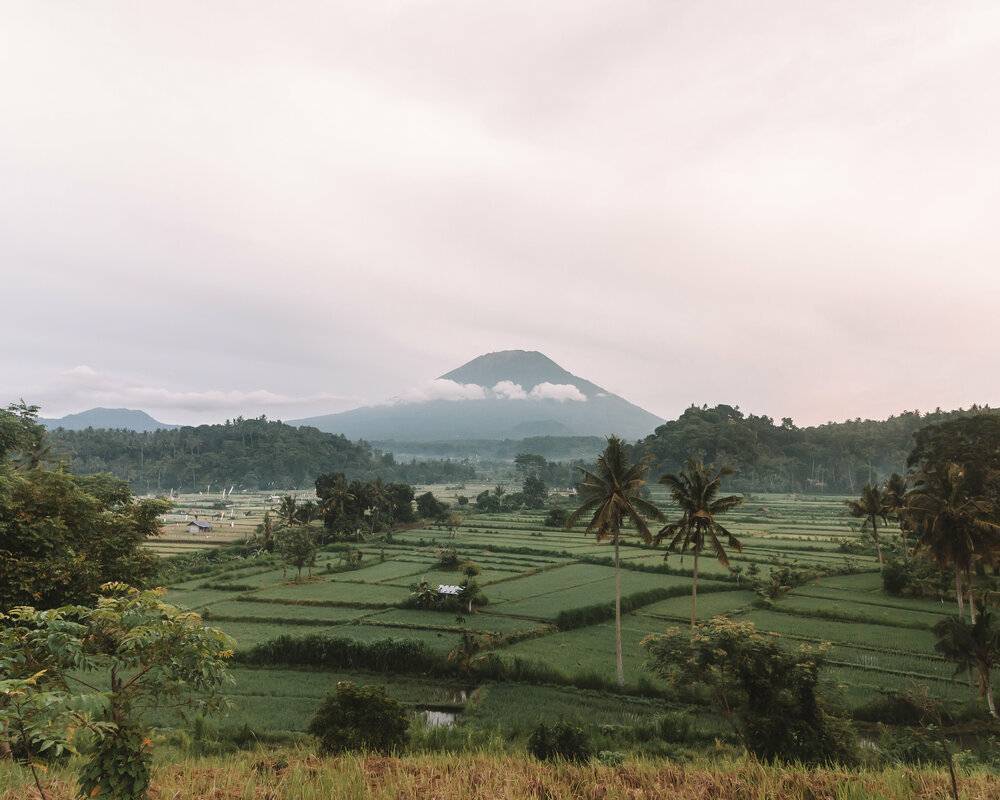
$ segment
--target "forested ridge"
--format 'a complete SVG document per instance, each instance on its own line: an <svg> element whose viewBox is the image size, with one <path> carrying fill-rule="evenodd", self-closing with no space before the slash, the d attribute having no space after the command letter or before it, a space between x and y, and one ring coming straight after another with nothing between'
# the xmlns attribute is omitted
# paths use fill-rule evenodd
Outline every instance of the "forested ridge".
<svg viewBox="0 0 1000 800"><path fill-rule="evenodd" d="M77 431L58 429L48 432L49 459L64 461L73 473L86 474L108 472L126 480L137 492L154 492L202 490L211 484L253 489L310 487L320 473L342 472L350 478L372 477L418 483L460 480L475 477L472 466L456 461L397 463L392 454L379 452L363 441L353 442L341 435L325 433L310 427L297 427L262 418L239 418L220 424L144 432L90 428Z"/></svg>
<svg viewBox="0 0 1000 800"><path fill-rule="evenodd" d="M764 415L744 414L737 406L719 405L711 408L691 406L678 419L667 422L636 445L638 450L652 456L654 473L677 471L689 456L697 456L709 463L729 466L736 470L730 484L740 490L846 493L854 493L867 482L906 471L907 458L914 445L914 433L927 426L962 417L1000 412L987 406L973 406L969 409L929 412L907 411L884 420L852 420L798 428L789 417L778 421Z"/></svg>

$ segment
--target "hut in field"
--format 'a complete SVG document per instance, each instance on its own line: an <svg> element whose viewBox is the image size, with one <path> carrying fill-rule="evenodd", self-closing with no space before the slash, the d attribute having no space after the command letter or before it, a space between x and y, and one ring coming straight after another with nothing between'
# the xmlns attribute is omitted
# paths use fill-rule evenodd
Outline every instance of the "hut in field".
<svg viewBox="0 0 1000 800"><path fill-rule="evenodd" d="M186 532L194 534L199 533L208 533L213 529L211 524L201 520L190 520L186 528Z"/></svg>

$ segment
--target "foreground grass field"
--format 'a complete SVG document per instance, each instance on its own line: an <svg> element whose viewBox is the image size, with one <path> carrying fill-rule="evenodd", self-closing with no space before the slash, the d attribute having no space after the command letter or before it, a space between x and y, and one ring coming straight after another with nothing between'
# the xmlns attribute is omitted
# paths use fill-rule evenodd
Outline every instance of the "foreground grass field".
<svg viewBox="0 0 1000 800"><path fill-rule="evenodd" d="M627 760L619 766L544 764L525 757L469 754L459 760L447 755L419 755L400 758L355 756L321 759L300 751L246 752L223 758L158 758L150 797L160 800L371 800L450 800L547 798L551 800L639 800L668 797L677 800L933 800L949 796L950 784L946 770L923 768L897 768L882 770L803 769L794 767L768 767L754 761L724 759L681 765L660 760ZM28 771L8 762L0 762L0 800L38 800ZM978 772L960 774L960 795L963 800L996 800L1000 795L1000 777ZM70 800L76 796L71 774L57 768L46 775L48 800Z"/></svg>

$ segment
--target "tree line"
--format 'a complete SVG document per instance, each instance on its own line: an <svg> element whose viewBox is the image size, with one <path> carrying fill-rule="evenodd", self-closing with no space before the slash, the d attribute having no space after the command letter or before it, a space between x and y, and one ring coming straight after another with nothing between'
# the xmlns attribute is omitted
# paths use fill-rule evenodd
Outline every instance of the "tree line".
<svg viewBox="0 0 1000 800"><path fill-rule="evenodd" d="M351 478L373 476L414 483L451 482L474 479L476 470L467 462L445 460L398 462L392 454L375 450L365 441L352 442L342 435L325 433L311 427L296 427L262 417L246 419L241 417L218 424L145 432L106 429L52 430L45 439L48 461L64 461L75 474L110 473L126 481L137 493L157 493L205 490L210 484L248 489L302 488L311 485L319 474L341 471Z"/></svg>
<svg viewBox="0 0 1000 800"><path fill-rule="evenodd" d="M854 494L864 485L895 472L904 473L916 433L922 428L960 418L998 414L997 410L986 406L974 406L966 410L922 412L907 411L884 420L853 420L800 428L788 417L777 422L769 416L745 414L737 406L719 405L712 408L691 406L678 419L667 422L634 446L640 456L650 456L653 471L671 472L682 468L688 458L695 457L707 463L725 464L735 470L729 484L738 491L842 493Z"/></svg>

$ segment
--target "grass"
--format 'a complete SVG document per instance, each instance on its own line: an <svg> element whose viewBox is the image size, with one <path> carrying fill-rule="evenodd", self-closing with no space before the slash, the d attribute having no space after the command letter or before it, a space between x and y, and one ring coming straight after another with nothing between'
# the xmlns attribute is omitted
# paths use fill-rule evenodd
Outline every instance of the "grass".
<svg viewBox="0 0 1000 800"><path fill-rule="evenodd" d="M480 798L499 800L600 798L604 800L641 800L664 797L680 800L745 800L749 798L860 800L937 800L948 794L948 779L944 770L927 768L848 769L768 766L743 758L723 757L687 764L657 759L632 759L619 766L547 764L523 756L473 752L458 762L451 754L421 754L403 757L352 755L323 759L299 749L272 749L205 758L185 757L166 752L154 763L153 796L175 800L241 800L246 797L273 800L465 800ZM0 800L33 800L29 771L9 761L0 763ZM962 800L994 800L1000 793L1000 778L977 772L961 776ZM46 773L48 800L72 800L76 791L69 764Z"/></svg>
<svg viewBox="0 0 1000 800"><path fill-rule="evenodd" d="M614 674L614 624L589 611L612 606L614 595L614 569L584 560L609 558L612 549L577 530L544 528L544 512L484 515L467 513L454 538L435 526L394 533L392 542L369 541L354 545L365 554L362 569L332 574L322 572L322 564L338 564L336 548L325 549L313 580L295 584L274 556L252 556L234 561L204 560L194 573L180 574L167 597L173 603L208 611L209 620L236 637L240 650L283 634L298 636L314 633L365 642L388 638L419 641L442 655L458 644L461 629L497 634L497 653L510 664L518 657L541 668L533 682L543 681L546 668L570 677L579 687L612 681ZM821 577L778 601L775 611L752 606L755 596L708 556L699 561L704 578L697 608L700 620L719 614L736 614L784 637L791 648L805 642L834 641L829 675L847 686L844 693L851 705L863 704L878 690L893 690L923 680L937 696L966 699L969 690L961 680L952 680L949 666L934 657L930 624L951 611L949 605L886 596L874 557L840 554L837 543L858 537L849 529L842 498L756 495L729 519L746 546L743 554L733 554L733 565L754 566L763 577L775 566L794 564L811 569L844 569L849 561L869 572ZM624 619L624 654L630 691L642 691L644 653L639 643L646 634L686 622L690 612L690 577L625 569L621 577L624 597L654 590L677 591L679 596L658 600L651 596ZM304 670L255 669L256 690L237 705L233 719L275 730L300 729L316 682ZM425 576L433 583L459 583L462 573L437 570L437 548L454 546L462 559L475 561L484 570L478 579L490 604L458 623L455 614L398 608L409 596L409 586ZM512 711L559 713L564 706L598 714L599 699L578 689L559 689L567 703L518 683L507 697ZM621 549L625 564L653 568L663 564L663 550L629 546ZM491 689L479 699L485 712L474 717L486 729L490 717L501 718L503 709L487 698L500 696ZM691 569L692 556L669 555L670 569ZM558 619L586 626L561 632L552 624ZM249 497L244 501L255 516L262 514ZM657 502L667 502L659 487L652 487ZM227 590L198 588L206 584L232 587ZM413 677L399 674L396 678L406 686ZM840 612L847 620L828 618Z"/></svg>

